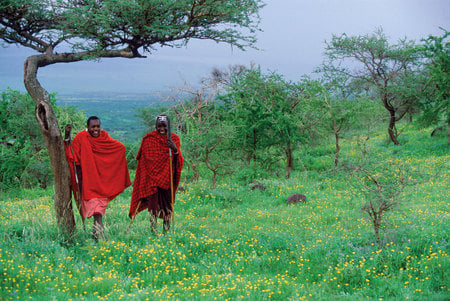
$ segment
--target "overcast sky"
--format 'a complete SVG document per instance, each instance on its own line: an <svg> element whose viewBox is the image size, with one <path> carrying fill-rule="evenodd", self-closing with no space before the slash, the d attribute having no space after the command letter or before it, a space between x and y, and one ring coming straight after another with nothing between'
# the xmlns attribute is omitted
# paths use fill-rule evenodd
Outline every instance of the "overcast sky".
<svg viewBox="0 0 450 301"><path fill-rule="evenodd" d="M219 44L209 41L191 41L184 49L163 48L144 59L104 59L99 62L82 62L66 64L58 64L39 69L38 79L49 92L57 92L61 94L102 92L125 93L148 93L163 92L182 85L185 80L193 84L198 83L201 77L207 76L213 67L224 68L233 64L258 64L264 70L276 71L290 80L296 80L305 74L309 74L323 61L324 40L330 40L332 35L345 33L349 35L370 34L381 26L392 43L403 37L417 41L430 35L443 35L440 26L450 31L450 0L266 0L267 5L260 12L262 32L258 33L258 50L250 49L244 52L225 44ZM10 46L6 48L0 48L0 90L10 87L25 92L23 84L23 63L26 57L35 53L27 49Z"/></svg>

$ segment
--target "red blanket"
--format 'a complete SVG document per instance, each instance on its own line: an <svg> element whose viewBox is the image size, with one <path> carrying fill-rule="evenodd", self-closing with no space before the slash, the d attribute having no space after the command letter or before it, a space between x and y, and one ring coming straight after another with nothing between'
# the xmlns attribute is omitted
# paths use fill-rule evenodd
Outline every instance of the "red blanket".
<svg viewBox="0 0 450 301"><path fill-rule="evenodd" d="M110 137L107 132L102 130L99 137L95 138L90 135L87 131L83 131L77 134L73 140L73 148L76 165L81 165L82 177L82 192L83 200L88 200L94 198L113 198L119 194L127 187L131 185L126 158L125 146L118 141Z"/></svg>
<svg viewBox="0 0 450 301"><path fill-rule="evenodd" d="M167 190L171 189L170 188L169 148L167 145L167 135L162 135L155 130L147 134L143 139L137 155L138 163L134 182L129 214L130 218L134 217L140 199L157 193L157 187ZM178 155L172 157L177 159L176 163L174 162L173 166L176 165L176 170L173 170L174 177L173 182L174 192L176 191L180 181L181 172L183 165L183 158L180 149L180 140L177 134L172 134L172 138L178 150ZM137 213L145 209L140 206Z"/></svg>

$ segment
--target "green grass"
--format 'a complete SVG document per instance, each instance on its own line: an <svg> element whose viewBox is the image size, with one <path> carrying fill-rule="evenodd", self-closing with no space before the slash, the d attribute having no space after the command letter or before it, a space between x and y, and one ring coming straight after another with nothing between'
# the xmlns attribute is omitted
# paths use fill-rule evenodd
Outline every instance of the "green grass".
<svg viewBox="0 0 450 301"><path fill-rule="evenodd" d="M384 133L369 140L370 151L378 162L403 164L410 171L411 183L399 197L400 204L386 216L382 236L385 245L381 250L376 242L372 227L361 207L365 203L364 194L353 179L341 171L332 169L333 160L332 147L323 147L304 160L302 169L293 173L291 179L267 178L260 181L268 188L264 191L251 191L249 185L228 180L218 183L214 191L206 181L187 185L187 192L177 194L175 231L167 235L151 236L147 212L140 213L127 233L129 222L127 215L131 193L130 188L110 204L104 219L107 239L96 244L89 235L92 220L88 220L88 233L83 231L77 214L77 234L69 241L59 234L55 220L51 190L21 191L2 195L0 203L0 300L131 300L163 300L167 299L194 300L336 300L446 300L450 299L448 242L449 226L449 151L445 137L430 139L428 131L410 129L402 134L402 146L387 145ZM354 143L343 140L342 160L357 160L360 152ZM285 200L293 192L307 195L307 204L286 205Z"/></svg>

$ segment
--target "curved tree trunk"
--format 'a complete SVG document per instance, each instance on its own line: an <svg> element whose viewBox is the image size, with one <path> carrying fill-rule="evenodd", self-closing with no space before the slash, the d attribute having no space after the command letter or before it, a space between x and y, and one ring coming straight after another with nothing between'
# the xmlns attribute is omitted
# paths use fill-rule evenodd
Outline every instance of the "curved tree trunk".
<svg viewBox="0 0 450 301"><path fill-rule="evenodd" d="M397 134L395 131L395 124L397 119L396 116L396 111L394 107L390 104L388 100L388 97L385 93L382 98L382 103L389 113L390 116L388 128L388 133L391 140L395 145L399 145L399 143L397 139Z"/></svg>
<svg viewBox="0 0 450 301"><path fill-rule="evenodd" d="M391 140L395 145L399 145L399 143L397 139L397 135L395 131L395 125L396 121L395 110L391 109L389 109L390 117L388 129L388 133Z"/></svg>
<svg viewBox="0 0 450 301"><path fill-rule="evenodd" d="M36 106L36 118L47 148L50 159L54 180L55 189L54 204L58 226L64 234L71 235L75 229L75 222L72 205L71 197L70 184L71 180L70 171L65 155L63 141L58 123L50 102L50 97L48 92L42 87L37 79L37 71L39 67L44 65L47 58L45 54L28 57L24 65L24 83L27 90L34 101Z"/></svg>

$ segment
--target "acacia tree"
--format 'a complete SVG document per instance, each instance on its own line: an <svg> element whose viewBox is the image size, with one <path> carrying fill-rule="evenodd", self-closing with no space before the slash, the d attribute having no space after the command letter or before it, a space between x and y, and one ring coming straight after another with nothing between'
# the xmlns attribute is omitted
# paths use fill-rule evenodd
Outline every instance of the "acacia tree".
<svg viewBox="0 0 450 301"><path fill-rule="evenodd" d="M286 81L277 73L263 74L259 68L251 68L236 75L227 89L227 93L221 96L225 103L225 107L228 111L227 119L231 121L236 129L233 143L234 148L243 150L247 165L251 162L261 162L265 160L273 160L273 156L267 156L268 152L273 148L277 154L281 148L284 153L286 161L286 179L290 176L293 166L293 143L297 141L298 119L295 113L300 106L302 90L299 86Z"/></svg>
<svg viewBox="0 0 450 301"><path fill-rule="evenodd" d="M182 47L192 39L205 39L228 43L242 49L251 46L256 42L254 33L257 29L259 19L258 12L262 5L261 0L234 0L226 1L204 0L42 0L0 0L0 37L6 44L15 44L34 49L38 54L26 58L24 66L24 83L36 106L36 118L47 147L55 180L55 206L57 221L62 231L69 234L74 231L75 224L69 187L70 175L64 152L62 137L50 100L49 93L42 87L37 78L38 69L53 64L75 62L88 59L109 58L143 58L146 52L151 53L158 46Z"/></svg>
<svg viewBox="0 0 450 301"><path fill-rule="evenodd" d="M357 109L353 101L345 98L340 99L331 97L324 91L323 95L323 99L325 107L325 111L328 117L328 121L331 128L333 132L335 138L335 142L336 150L334 161L335 166L337 166L339 161L340 145L340 139L344 131L354 120L353 116L354 116Z"/></svg>
<svg viewBox="0 0 450 301"><path fill-rule="evenodd" d="M358 85L375 94L381 101L384 107L389 113L388 135L394 144L399 144L397 137L396 122L400 121L411 109L418 102L420 93L413 90L424 88L415 80L421 57L419 49L412 41L400 40L397 45L390 45L381 28L371 35L357 36L348 36L344 34L340 36L333 36L331 40L327 45L325 53L329 60L320 70L324 72L349 77L349 84Z"/></svg>
<svg viewBox="0 0 450 301"><path fill-rule="evenodd" d="M430 60L426 66L428 81L427 89L425 91L425 97L422 98L422 121L425 125L438 124L443 121L445 121L447 125L448 144L450 144L450 75L450 50L449 31L445 30L442 36L434 36L430 35L424 42L423 49L425 56Z"/></svg>

